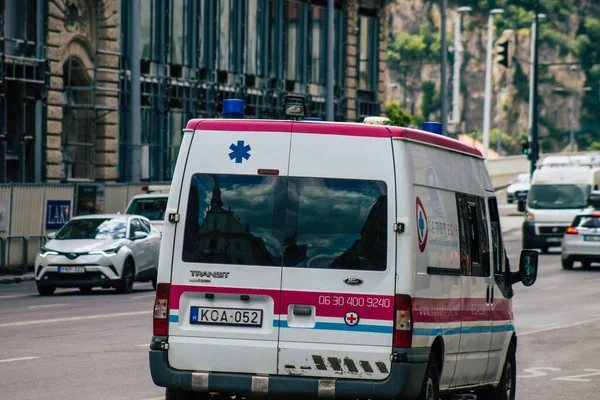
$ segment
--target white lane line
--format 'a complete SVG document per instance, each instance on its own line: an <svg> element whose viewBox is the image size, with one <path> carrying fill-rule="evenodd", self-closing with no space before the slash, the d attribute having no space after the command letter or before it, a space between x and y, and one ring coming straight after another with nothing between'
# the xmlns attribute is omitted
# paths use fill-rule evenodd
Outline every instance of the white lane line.
<svg viewBox="0 0 600 400"><path fill-rule="evenodd" d="M38 359L41 357L20 357L22 358L18 358L6 359L0 360L0 363L4 363L20 361L30 360L34 359Z"/></svg>
<svg viewBox="0 0 600 400"><path fill-rule="evenodd" d="M128 298L131 300L145 298L153 298L157 295L153 294L149 294L151 295L141 295L135 296Z"/></svg>
<svg viewBox="0 0 600 400"><path fill-rule="evenodd" d="M30 306L27 308L31 309L46 308L62 306L67 305L66 303L62 303L58 304L50 304L46 305Z"/></svg>
<svg viewBox="0 0 600 400"><path fill-rule="evenodd" d="M587 283L596 282L600 281L600 278L593 278L595 279L590 279L584 281Z"/></svg>
<svg viewBox="0 0 600 400"><path fill-rule="evenodd" d="M148 399L143 399L146 400L163 400L166 398L163 396L161 397L156 397Z"/></svg>
<svg viewBox="0 0 600 400"><path fill-rule="evenodd" d="M584 320L569 324L556 325L529 331L521 333L518 333L518 336L530 335L531 334L540 333L550 331L567 328L583 325L600 321L600 318L594 318L590 319Z"/></svg>
<svg viewBox="0 0 600 400"><path fill-rule="evenodd" d="M109 318L130 316L145 315L151 315L151 313L148 309L144 311L130 312L107 314L93 315L89 316L49 319L28 321L24 321L8 323L0 324L0 328L9 327L13 327L33 325L47 324L65 322L71 322L89 320Z"/></svg>
<svg viewBox="0 0 600 400"><path fill-rule="evenodd" d="M551 286L540 288L540 290L550 290L555 289L559 286L556 285L552 285L554 286Z"/></svg>
<svg viewBox="0 0 600 400"><path fill-rule="evenodd" d="M149 347L149 344L147 343L145 344L134 345L137 347Z"/></svg>
<svg viewBox="0 0 600 400"><path fill-rule="evenodd" d="M30 294L28 295L10 295L0 296L0 299L8 299L17 298L32 297L32 295Z"/></svg>

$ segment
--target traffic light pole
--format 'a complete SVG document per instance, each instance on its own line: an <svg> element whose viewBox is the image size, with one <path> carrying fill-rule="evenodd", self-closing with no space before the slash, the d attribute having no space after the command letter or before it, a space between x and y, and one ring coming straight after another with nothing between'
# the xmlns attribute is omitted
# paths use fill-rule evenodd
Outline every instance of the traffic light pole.
<svg viewBox="0 0 600 400"><path fill-rule="evenodd" d="M539 0L536 0L535 7L535 22L534 35L535 39L533 43L533 85L532 108L531 140L529 156L530 164L530 173L532 176L536 168L536 164L539 158L538 118L538 76L539 38L538 32L539 20Z"/></svg>

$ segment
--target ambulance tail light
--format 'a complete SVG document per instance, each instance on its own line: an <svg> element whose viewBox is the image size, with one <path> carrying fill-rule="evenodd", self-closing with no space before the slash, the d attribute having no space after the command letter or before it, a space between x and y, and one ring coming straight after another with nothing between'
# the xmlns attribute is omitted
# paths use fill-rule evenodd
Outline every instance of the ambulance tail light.
<svg viewBox="0 0 600 400"><path fill-rule="evenodd" d="M412 344L413 329L412 312L412 298L408 295L396 294L395 299L395 315L393 339L393 347L398 348L409 348Z"/></svg>
<svg viewBox="0 0 600 400"><path fill-rule="evenodd" d="M572 234L576 235L578 234L578 230L576 228L572 227L568 227L565 232L565 234Z"/></svg>
<svg viewBox="0 0 600 400"><path fill-rule="evenodd" d="M153 335L158 336L168 336L168 312L170 285L169 283L158 283L156 291L156 297L154 305L153 320Z"/></svg>

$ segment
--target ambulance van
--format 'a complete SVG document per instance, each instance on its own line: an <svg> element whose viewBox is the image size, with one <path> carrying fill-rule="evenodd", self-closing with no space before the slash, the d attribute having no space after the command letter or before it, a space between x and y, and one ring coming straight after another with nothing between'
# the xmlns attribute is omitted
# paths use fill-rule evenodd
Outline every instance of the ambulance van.
<svg viewBox="0 0 600 400"><path fill-rule="evenodd" d="M160 255L149 362L153 383L166 389L166 399L267 396L271 398L436 399L447 393L477 391L483 399L515 399L517 342L511 304L512 284L533 285L537 275L537 251L522 250L519 269L511 272L503 245L497 201L480 151L443 135L407 128L359 123L309 122L301 120L245 120L235 119L190 119L184 133L168 199Z"/></svg>

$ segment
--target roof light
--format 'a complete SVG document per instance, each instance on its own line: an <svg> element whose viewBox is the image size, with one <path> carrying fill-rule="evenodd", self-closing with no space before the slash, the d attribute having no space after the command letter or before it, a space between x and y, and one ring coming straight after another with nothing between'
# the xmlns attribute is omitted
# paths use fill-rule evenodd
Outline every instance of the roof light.
<svg viewBox="0 0 600 400"><path fill-rule="evenodd" d="M441 135L443 135L442 128L442 124L437 122L424 122L422 130L425 131Z"/></svg>
<svg viewBox="0 0 600 400"><path fill-rule="evenodd" d="M227 99L223 100L222 107L222 118L244 118L244 101L237 99Z"/></svg>
<svg viewBox="0 0 600 400"><path fill-rule="evenodd" d="M290 119L295 120L300 120L305 117L307 107L305 103L305 99L303 96L295 95L286 95L284 99L283 106L283 111L285 116Z"/></svg>
<svg viewBox="0 0 600 400"><path fill-rule="evenodd" d="M363 121L363 123L373 125L384 125L390 121L389 118L385 117L377 116L374 116L370 117L365 117Z"/></svg>
<svg viewBox="0 0 600 400"><path fill-rule="evenodd" d="M323 119L319 117L304 117L303 121L323 121Z"/></svg>

